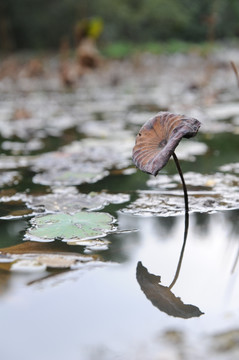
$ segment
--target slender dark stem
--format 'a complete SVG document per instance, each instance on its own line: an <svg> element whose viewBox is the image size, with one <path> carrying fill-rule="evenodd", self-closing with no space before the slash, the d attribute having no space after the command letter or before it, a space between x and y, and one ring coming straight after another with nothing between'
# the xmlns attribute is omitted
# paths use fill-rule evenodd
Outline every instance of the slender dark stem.
<svg viewBox="0 0 239 360"><path fill-rule="evenodd" d="M181 168L179 162L179 161L175 153L173 151L173 157L179 174L182 182L184 194L185 208L185 212L187 213L189 212L188 197L187 189L186 185Z"/></svg>
<svg viewBox="0 0 239 360"><path fill-rule="evenodd" d="M172 282L169 287L170 290L175 284L178 278L180 271L182 263L187 238L189 222L189 215L188 196L186 184L184 180L183 174L177 157L175 153L173 153L173 157L179 174L182 182L184 194L185 208L185 221L184 234L184 238L182 247L181 251L177 268Z"/></svg>
<svg viewBox="0 0 239 360"><path fill-rule="evenodd" d="M239 247L238 249L235 261L234 262L231 272L231 274L233 274L235 270L239 257Z"/></svg>

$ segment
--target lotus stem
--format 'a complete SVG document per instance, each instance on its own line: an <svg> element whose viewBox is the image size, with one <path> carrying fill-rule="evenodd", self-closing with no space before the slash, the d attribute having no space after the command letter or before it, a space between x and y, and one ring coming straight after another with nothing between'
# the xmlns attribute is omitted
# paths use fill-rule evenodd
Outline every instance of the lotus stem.
<svg viewBox="0 0 239 360"><path fill-rule="evenodd" d="M182 247L178 263L175 275L174 276L173 280L170 285L169 288L170 289L174 286L178 278L180 271L182 263L187 238L189 222L189 215L188 196L187 189L186 185L181 168L177 157L175 153L173 151L173 157L179 174L182 182L184 194L185 210L185 221L184 234L184 238Z"/></svg>
<svg viewBox="0 0 239 360"><path fill-rule="evenodd" d="M189 210L188 199L188 194L186 184L184 178L183 173L180 166L179 161L174 151L173 153L173 157L179 174L182 182L184 194L185 208L185 212L187 212L188 214Z"/></svg>

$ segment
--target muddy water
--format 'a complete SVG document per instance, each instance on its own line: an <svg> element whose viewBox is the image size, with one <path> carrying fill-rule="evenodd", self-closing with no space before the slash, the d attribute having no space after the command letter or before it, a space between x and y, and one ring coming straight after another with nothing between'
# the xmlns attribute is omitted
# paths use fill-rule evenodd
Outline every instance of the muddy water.
<svg viewBox="0 0 239 360"><path fill-rule="evenodd" d="M89 73L70 91L62 87L56 72L53 77L32 79L22 76L16 79L2 78L1 83L1 188L1 241L0 305L2 330L0 340L2 358L49 359L191 359L238 358L239 320L238 296L239 291L237 255L239 248L238 238L239 230L238 221L239 211L238 119L239 109L233 74L219 51L207 59L195 56L168 58L143 57L140 63L111 64L97 73ZM157 178L136 171L130 158L135 136L140 126L157 111L165 107L172 112L176 109L198 117L203 124L201 132L194 141L185 140L177 150L188 186L190 209L188 237L179 276L174 286L170 288L176 272L183 242L184 228L184 207L181 184L174 165L171 161ZM73 214L84 209L91 212L109 213L115 220L114 227L108 233L79 244L66 242L62 236L51 242L48 227L44 238L33 237L35 219L42 215L62 213ZM71 262L64 266L46 262L48 252L52 255L62 254ZM17 116L15 111L23 108L22 113ZM33 251L32 244L41 246ZM182 83L183 72L187 81Z"/></svg>

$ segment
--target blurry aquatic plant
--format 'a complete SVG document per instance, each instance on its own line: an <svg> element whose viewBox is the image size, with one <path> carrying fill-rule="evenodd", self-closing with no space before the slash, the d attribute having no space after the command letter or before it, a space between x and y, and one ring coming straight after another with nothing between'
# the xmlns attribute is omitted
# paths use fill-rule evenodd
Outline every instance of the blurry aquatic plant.
<svg viewBox="0 0 239 360"><path fill-rule="evenodd" d="M230 63L235 74L237 81L238 89L239 87L239 75L238 70L234 62L232 60ZM237 265L239 257L239 247L237 253L235 260L234 259L234 263L231 271L231 273L233 273Z"/></svg>
<svg viewBox="0 0 239 360"><path fill-rule="evenodd" d="M236 66L234 62L232 60L230 63L235 74L237 80L237 84L239 88L239 74Z"/></svg>

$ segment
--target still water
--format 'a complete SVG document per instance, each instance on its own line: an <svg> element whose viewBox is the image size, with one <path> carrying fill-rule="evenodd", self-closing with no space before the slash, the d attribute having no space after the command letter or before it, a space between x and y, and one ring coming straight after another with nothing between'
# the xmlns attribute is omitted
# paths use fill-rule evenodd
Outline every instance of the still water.
<svg viewBox="0 0 239 360"><path fill-rule="evenodd" d="M222 54L214 54L210 59L193 55L155 58L145 57L140 63L117 63L95 74L90 74L81 80L77 89L63 89L57 78L30 79L20 75L18 80L4 78L0 82L1 99L0 118L1 131L0 182L0 216L1 238L0 269L1 359L56 360L119 360L239 359L239 265L237 259L239 248L239 202L238 127L239 99L234 87L234 75L229 68L221 65ZM165 109L198 117L203 126L195 141L187 140L176 149L188 185L190 214L188 237L179 275L175 284L171 287L179 262L184 237L184 206L182 189L173 161L155 178L135 170L131 160L131 154L135 136L142 124L156 112ZM96 238L88 239L86 243L69 243L61 236L50 235L47 227L45 237L32 236L37 225L34 219L49 214L73 214L84 209L91 212L109 213L115 221ZM52 255L66 254L68 265L46 261L48 253ZM205 79L205 69L210 65L210 76Z"/></svg>
<svg viewBox="0 0 239 360"><path fill-rule="evenodd" d="M151 273L161 276L161 284L168 287L174 277L181 248L184 225L183 217L179 217L172 223L166 218L134 218L124 215L119 215L119 222L124 229L132 225L140 231L127 234L112 235L110 253L114 261L96 264L70 272L66 272L44 279L43 274L5 273L1 274L1 321L2 325L1 348L3 359L13 359L20 355L26 359L66 359L132 359L177 358L182 352L185 359L196 355L200 358L217 354L217 343L213 336L225 331L238 329L238 298L239 294L238 277L238 267L232 275L231 271L238 249L238 231L234 229L234 220L239 214L235 211L224 213L208 215L199 214L191 216L189 234L180 275L172 291L183 303L197 306L204 314L199 317L187 319L167 315L152 304L141 290L136 278L136 268L139 260ZM167 339L167 332L171 332L180 340ZM14 339L14 347L10 340Z"/></svg>

